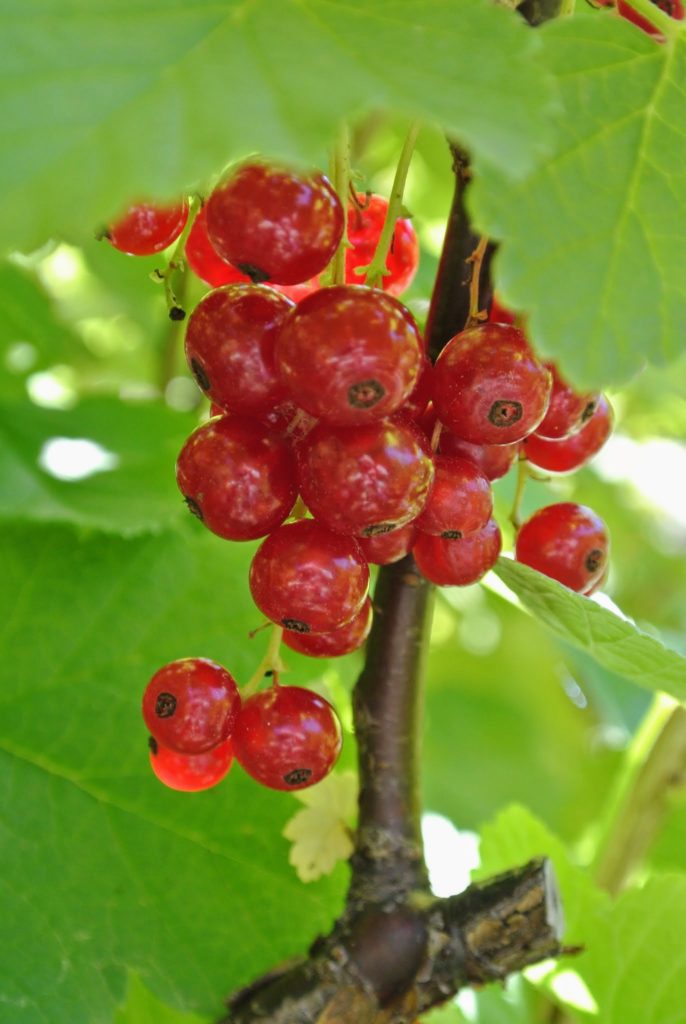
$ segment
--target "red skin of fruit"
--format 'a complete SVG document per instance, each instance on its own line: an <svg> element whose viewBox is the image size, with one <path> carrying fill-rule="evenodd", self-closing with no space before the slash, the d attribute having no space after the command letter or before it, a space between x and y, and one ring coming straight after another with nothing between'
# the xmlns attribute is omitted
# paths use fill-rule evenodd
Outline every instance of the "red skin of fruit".
<svg viewBox="0 0 686 1024"><path fill-rule="evenodd" d="M204 658L184 658L165 665L154 674L145 690L142 705L143 718L149 731L159 743L174 751L187 754L198 754L217 746L230 737L240 706L240 698L234 678L221 666Z"/></svg>
<svg viewBox="0 0 686 1024"><path fill-rule="evenodd" d="M551 505L539 510L524 523L517 534L515 556L518 561L558 581L574 591L583 592L592 587L601 577L606 570L609 546L609 539L604 522L588 507L569 502L564 502Z"/></svg>
<svg viewBox="0 0 686 1024"><path fill-rule="evenodd" d="M289 299L268 287L249 284L234 284L213 290L202 299L189 318L185 342L186 358L197 383L213 402L231 413L260 417L269 413L273 406L287 399L286 390L278 378L274 360L274 347L278 333L286 317L295 307Z"/></svg>
<svg viewBox="0 0 686 1024"><path fill-rule="evenodd" d="M278 372L294 400L312 415L335 425L350 426L379 419L399 409L415 388L424 360L422 340L415 322L408 310L393 297L375 289L349 285L324 288L302 300L285 321L277 339L275 353Z"/></svg>
<svg viewBox="0 0 686 1024"><path fill-rule="evenodd" d="M530 349L522 332L511 326L487 323L468 329L451 339L441 353L434 367L433 382L433 402L439 419L448 430L473 444L510 444L521 440L536 428L546 413L552 385L551 374L538 360Z"/></svg>
<svg viewBox="0 0 686 1024"><path fill-rule="evenodd" d="M358 204L350 203L348 207L347 224L347 239L352 247L346 251L345 278L347 284L364 284L364 274L355 273L356 268L366 267L372 262L382 230L389 202L381 195L356 193ZM392 295L399 295L409 287L416 273L419 260L419 246L415 230L410 220L406 218L397 218L385 267L391 273L383 276L382 289Z"/></svg>
<svg viewBox="0 0 686 1024"><path fill-rule="evenodd" d="M364 643L371 629L373 614L371 601L367 598L359 612L346 624L331 632L314 634L300 634L289 630L284 631L284 643L291 649L309 656L326 658L343 656L356 650Z"/></svg>
<svg viewBox="0 0 686 1024"><path fill-rule="evenodd" d="M459 537L483 528L490 519L493 508L492 494L489 480L472 461L455 456L440 454L434 456L435 472L434 483L423 511L413 524L422 532L444 537L448 536Z"/></svg>
<svg viewBox="0 0 686 1024"><path fill-rule="evenodd" d="M257 283L269 281L279 284L294 285L307 281L324 270L336 251L343 233L344 215L339 199L325 176L318 173L299 173L283 167L255 162L247 162L237 166L212 193L207 204L207 229L211 243L218 253Z"/></svg>
<svg viewBox="0 0 686 1024"><path fill-rule="evenodd" d="M515 314L500 304L497 296L494 296L489 314L489 322L509 325L515 325Z"/></svg>
<svg viewBox="0 0 686 1024"><path fill-rule="evenodd" d="M482 529L471 533L460 539L448 539L420 532L412 553L422 574L430 581L441 586L464 586L478 582L495 564L500 553L502 543L500 530L496 521L492 519Z"/></svg>
<svg viewBox="0 0 686 1024"><path fill-rule="evenodd" d="M636 11L624 0L617 0L616 10L619 15L626 20L633 24L647 34L654 38L656 42L665 43L665 38L658 28L642 15Z"/></svg>
<svg viewBox="0 0 686 1024"><path fill-rule="evenodd" d="M283 687L276 684L271 689L251 696L244 702L233 739L236 758L248 774L257 781L270 788L283 791L307 788L323 779L334 766L341 749L341 729L335 710L324 698L304 688L291 686Z"/></svg>
<svg viewBox="0 0 686 1024"><path fill-rule="evenodd" d="M429 406L432 389L433 364L425 358L420 369L417 381L412 391L400 410L403 415L411 419L418 420L423 416Z"/></svg>
<svg viewBox="0 0 686 1024"><path fill-rule="evenodd" d="M404 527L385 533L357 539L367 561L371 564L384 565L393 563L408 555L416 540L418 532L413 522Z"/></svg>
<svg viewBox="0 0 686 1024"><path fill-rule="evenodd" d="M214 248L207 232L207 210L204 206L197 214L187 239L185 247L185 256L191 270L202 280L214 288L235 283L250 283L249 277L243 274L229 263L224 260Z"/></svg>
<svg viewBox="0 0 686 1024"><path fill-rule="evenodd" d="M533 433L522 443L522 450L531 464L548 472L563 473L573 472L589 461L602 448L612 431L614 416L611 405L605 396L601 395L593 415L577 433L566 439L557 441L546 440Z"/></svg>
<svg viewBox="0 0 686 1024"><path fill-rule="evenodd" d="M301 520L280 527L267 537L254 556L250 571L250 588L256 606L273 622L300 633L316 633L329 632L347 623L360 609L367 595L369 576L368 566L355 540L335 533L313 520Z"/></svg>
<svg viewBox="0 0 686 1024"><path fill-rule="evenodd" d="M262 537L281 524L289 515L297 497L295 460L287 443L253 421L232 416L222 416L205 422L191 434L178 457L176 474L178 485L191 511L198 516L211 531L229 540L247 540Z"/></svg>
<svg viewBox="0 0 686 1024"><path fill-rule="evenodd" d="M417 517L425 506L434 476L433 460L427 440L413 422L398 417L376 423L347 429L319 423L298 447L298 469L301 497L315 518L338 532L363 537L399 528Z"/></svg>
<svg viewBox="0 0 686 1024"><path fill-rule="evenodd" d="M155 776L169 788L183 792L196 792L210 788L219 783L227 774L233 761L233 752L232 743L230 739L208 751L200 754L185 754L166 748L151 736L150 741L150 763Z"/></svg>
<svg viewBox="0 0 686 1024"><path fill-rule="evenodd" d="M118 250L127 254L143 256L154 254L163 250L178 238L184 228L188 215L188 206L183 202L172 206L162 207L147 203L132 204L118 220L108 228L107 236L111 244Z"/></svg>
<svg viewBox="0 0 686 1024"><path fill-rule="evenodd" d="M581 429L593 414L599 399L598 393L577 393L560 374L554 363L546 363L545 365L551 372L553 381L549 405L544 418L536 429L536 435L548 439L557 440L568 438Z"/></svg>
<svg viewBox="0 0 686 1024"><path fill-rule="evenodd" d="M473 462L484 474L491 481L501 478L507 473L519 455L519 444L503 445L475 445L464 441L448 431L443 430L440 437L439 450L442 454L459 456Z"/></svg>

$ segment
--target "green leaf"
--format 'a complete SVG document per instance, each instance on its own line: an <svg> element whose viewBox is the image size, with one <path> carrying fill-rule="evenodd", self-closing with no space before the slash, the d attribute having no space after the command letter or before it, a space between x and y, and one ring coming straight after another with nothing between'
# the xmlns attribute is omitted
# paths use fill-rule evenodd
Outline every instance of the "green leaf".
<svg viewBox="0 0 686 1024"><path fill-rule="evenodd" d="M117 0L65 0L57 9L47 0L4 1L0 98L0 146L4 154L0 177L0 246L31 247L53 234L83 237L138 195L172 196L219 172L227 161L253 151L323 165L339 119L387 107L445 125L476 153L510 175L522 175L547 146L551 129L551 83L537 59L540 42L513 13L479 0L381 0L370 6L367 0L229 0L189 4L184 0L138 0L123 7Z"/></svg>
<svg viewBox="0 0 686 1024"><path fill-rule="evenodd" d="M554 357L577 385L600 386L623 381L649 361L673 360L683 349L686 335L686 278L683 272L683 239L686 235L686 134L682 120L686 87L686 35L678 35L661 46L627 22L604 11L591 11L553 22L540 30L550 66L558 81L564 105L554 154L522 183L507 182L501 172L484 174L474 187L473 208L478 222L488 234L505 241L497 258L496 279L504 301L529 315L528 326L533 343L543 354Z"/></svg>
<svg viewBox="0 0 686 1024"><path fill-rule="evenodd" d="M0 834L3 848L0 980L0 1018L12 1024L108 1024L124 998L128 970L134 970L165 1004L218 1018L225 995L285 958L302 952L317 933L328 927L342 897L345 870L303 888L288 862L289 844L280 836L294 801L257 785L235 765L222 785L203 794L180 794L162 787L150 772L139 699L154 669L177 657L202 654L228 666L240 683L248 679L264 651L264 640L246 636L260 620L247 595L247 572L252 545L226 545L209 535L187 530L127 540L94 534L83 537L65 526L41 528L6 524L0 537L3 588L0 603L4 671L0 699ZM289 658L295 682L312 683L303 659Z"/></svg>
<svg viewBox="0 0 686 1024"><path fill-rule="evenodd" d="M282 834L293 843L289 859L302 882L309 882L331 872L338 862L347 860L353 852L352 831L357 811L357 778L354 772L334 772L316 785L294 794L305 806L288 821Z"/></svg>
<svg viewBox="0 0 686 1024"><path fill-rule="evenodd" d="M506 585L518 596L525 608L547 625L555 634L571 644L587 652L604 667L652 691L663 691L686 703L686 659L637 627L634 623L617 615L598 604L526 566L502 557L494 570Z"/></svg>
<svg viewBox="0 0 686 1024"><path fill-rule="evenodd" d="M212 1024L211 1018L201 1018L194 1014L183 1013L172 1009L158 999L149 991L135 972L130 973L125 1005L118 1010L115 1017L114 1024L153 1024L187 1024Z"/></svg>

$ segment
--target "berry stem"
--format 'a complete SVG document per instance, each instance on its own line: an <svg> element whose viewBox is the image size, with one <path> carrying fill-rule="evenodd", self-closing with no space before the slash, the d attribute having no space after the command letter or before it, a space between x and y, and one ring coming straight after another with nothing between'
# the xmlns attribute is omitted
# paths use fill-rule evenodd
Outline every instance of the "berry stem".
<svg viewBox="0 0 686 1024"><path fill-rule="evenodd" d="M465 328L475 326L487 319L488 314L486 310L482 310L480 304L480 283L481 269L487 249L489 240L483 235L478 244L466 261L472 265L472 269L469 290L469 312Z"/></svg>
<svg viewBox="0 0 686 1024"><path fill-rule="evenodd" d="M341 125L332 160L332 184L339 197L344 211L348 208L351 176L350 167L350 138L347 122L343 121ZM342 238L331 263L329 270L331 276L329 281L333 285L345 285L345 275L346 253L349 247L347 231L347 215L344 219L344 228Z"/></svg>
<svg viewBox="0 0 686 1024"><path fill-rule="evenodd" d="M402 211L403 197L406 181L412 156L421 127L421 122L415 120L410 126L404 143L396 169L383 227L373 258L366 271L365 282L369 287L382 287L383 277L387 274L386 263L396 222Z"/></svg>
<svg viewBox="0 0 686 1024"><path fill-rule="evenodd" d="M188 216L184 227L175 244L170 257L165 268L153 270L151 277L157 283L162 283L164 286L169 316L172 321L180 321L185 319L185 311L179 302L174 290L172 280L175 272L185 270L185 260L184 255L185 245L196 217L202 205L202 200L200 196L194 195L188 199Z"/></svg>
<svg viewBox="0 0 686 1024"><path fill-rule="evenodd" d="M284 670L284 666L280 656L280 647L283 636L283 627L273 624L271 629L270 636L266 652L248 682L240 691L242 700L248 698L256 692L268 672L276 674Z"/></svg>
<svg viewBox="0 0 686 1024"><path fill-rule="evenodd" d="M515 493L511 510L508 518L517 533L521 524L521 505L527 480L531 474L527 458L524 452L520 452L517 465L517 479Z"/></svg>

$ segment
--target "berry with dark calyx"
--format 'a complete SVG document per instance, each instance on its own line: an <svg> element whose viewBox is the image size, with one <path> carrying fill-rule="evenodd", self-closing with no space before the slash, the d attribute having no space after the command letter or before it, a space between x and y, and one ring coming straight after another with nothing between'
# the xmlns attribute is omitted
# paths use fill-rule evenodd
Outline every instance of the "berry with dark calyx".
<svg viewBox="0 0 686 1024"><path fill-rule="evenodd" d="M209 750L199 754L186 754L171 750L150 736L149 746L150 752L150 764L155 775L163 784L172 789L183 792L198 792L215 786L226 776L233 762L233 747L230 739Z"/></svg>
<svg viewBox="0 0 686 1024"><path fill-rule="evenodd" d="M519 444L501 445L475 445L461 439L447 430L443 430L440 437L439 446L439 453L459 456L474 462L490 481L501 478L507 473L517 458L519 451Z"/></svg>
<svg viewBox="0 0 686 1024"><path fill-rule="evenodd" d="M188 208L185 202L163 207L150 203L134 203L107 229L107 237L112 245L118 250L128 254L141 256L152 255L165 249L177 239L183 230L188 216Z"/></svg>
<svg viewBox="0 0 686 1024"><path fill-rule="evenodd" d="M145 690L142 705L143 716L148 729L158 742L172 750L188 754L198 754L217 746L230 737L240 706L240 698L234 678L221 666L204 658L184 658L165 665L154 674Z"/></svg>
<svg viewBox="0 0 686 1024"><path fill-rule="evenodd" d="M423 345L418 329L409 311L397 300L382 292L360 286L336 286L322 289L304 299L286 319L277 338L275 353L277 369L295 402L314 416L336 425L352 425L379 419L398 409L412 393L424 362Z"/></svg>
<svg viewBox="0 0 686 1024"><path fill-rule="evenodd" d="M358 538L358 542L366 559L370 564L385 565L394 563L407 555L412 548L416 540L418 531L413 523L386 533Z"/></svg>
<svg viewBox="0 0 686 1024"><path fill-rule="evenodd" d="M585 592L600 579L607 567L609 539L605 524L590 508L571 502L562 502L540 509L523 524L517 534L515 556L518 561L558 581L574 591Z"/></svg>
<svg viewBox="0 0 686 1024"><path fill-rule="evenodd" d="M339 535L313 520L301 520L280 527L267 537L254 556L250 570L250 587L254 602L267 618L287 629L302 633L329 632L345 624L359 611L367 595L369 576L368 566L355 539Z"/></svg>
<svg viewBox="0 0 686 1024"><path fill-rule="evenodd" d="M293 631L284 631L284 643L293 650L314 657L337 657L345 655L361 647L370 632L373 615L371 601L367 598L359 612L346 624L330 632L301 634Z"/></svg>
<svg viewBox="0 0 686 1024"><path fill-rule="evenodd" d="M185 256L190 269L202 280L214 288L235 283L249 283L250 279L221 257L212 244L208 235L206 222L207 214L206 207L203 207L196 216L185 245Z"/></svg>
<svg viewBox="0 0 686 1024"><path fill-rule="evenodd" d="M549 401L552 383L551 375L532 352L523 333L515 327L488 323L468 329L451 339L441 353L434 367L433 382L433 403L439 419L448 430L473 444L510 444L521 440L535 429L544 417Z"/></svg>
<svg viewBox="0 0 686 1024"><path fill-rule="evenodd" d="M554 441L539 437L536 431L522 442L522 448L529 462L536 467L553 473L567 473L575 471L588 462L604 445L612 431L614 417L611 405L605 396L601 395L595 410L590 418L578 432L566 439Z"/></svg>
<svg viewBox="0 0 686 1024"><path fill-rule="evenodd" d="M302 499L316 519L338 532L363 537L388 532L405 525L415 518L425 506L434 477L433 459L426 438L411 420L396 417L358 427L345 428L319 423L298 447L298 475Z"/></svg>
<svg viewBox="0 0 686 1024"><path fill-rule="evenodd" d="M219 254L256 283L270 282L294 286L306 281L323 271L333 256L343 235L344 215L340 201L325 176L319 173L301 173L281 166L259 162L246 162L234 168L212 193L207 204L207 227L210 241Z"/></svg>
<svg viewBox="0 0 686 1024"><path fill-rule="evenodd" d="M248 540L262 537L281 524L289 515L297 498L296 468L294 458L288 444L255 421L232 416L223 416L207 421L195 430L184 445L177 462L177 483L191 511L198 516L211 531L229 540Z"/></svg>
<svg viewBox="0 0 686 1024"><path fill-rule="evenodd" d="M582 592L586 596L591 596L600 590L607 582L609 574L609 565L607 565L601 577L591 586Z"/></svg>
<svg viewBox="0 0 686 1024"><path fill-rule="evenodd" d="M351 248L346 250L346 284L364 284L364 273L356 274L356 269L366 267L372 262L382 230L389 202L382 196L373 194L356 193L355 200L348 205L347 238ZM383 276L382 289L392 295L399 295L409 287L416 273L419 260L419 245L414 227L408 218L397 218L385 265L389 273Z"/></svg>
<svg viewBox="0 0 686 1024"><path fill-rule="evenodd" d="M500 530L496 521L491 518L486 526L459 539L450 539L420 532L412 552L422 574L430 581L441 586L464 586L478 582L495 564L500 553L502 543Z"/></svg>
<svg viewBox="0 0 686 1024"><path fill-rule="evenodd" d="M341 746L341 729L335 710L326 700L310 690L299 687L275 685L269 690L257 693L245 700L234 735L233 741L236 758L250 776L267 787L282 791L303 789L322 780L332 769L339 755Z"/></svg>
<svg viewBox="0 0 686 1024"><path fill-rule="evenodd" d="M189 319L185 341L186 358L198 384L213 402L233 413L260 417L268 413L274 405L286 399L286 390L277 375L274 359L274 348L278 332L294 305L289 299L270 288L249 284L233 284L211 291L198 304Z"/></svg>
<svg viewBox="0 0 686 1024"><path fill-rule="evenodd" d="M536 429L536 434L543 438L557 440L569 437L581 428L589 420L596 408L599 398L598 393L577 393L560 374L555 363L545 363L552 375L552 389L548 408L543 419Z"/></svg>
<svg viewBox="0 0 686 1024"><path fill-rule="evenodd" d="M493 508L493 499L489 480L474 463L460 457L439 454L434 457L435 479L426 505L414 524L421 532L454 539L483 528L490 519Z"/></svg>

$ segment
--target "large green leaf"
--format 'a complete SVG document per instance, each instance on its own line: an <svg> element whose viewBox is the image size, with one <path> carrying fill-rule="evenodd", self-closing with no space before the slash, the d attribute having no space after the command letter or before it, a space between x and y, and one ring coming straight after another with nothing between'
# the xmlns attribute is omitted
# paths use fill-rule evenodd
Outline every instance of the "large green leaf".
<svg viewBox="0 0 686 1024"><path fill-rule="evenodd" d="M169 196L218 172L227 161L255 149L278 156L322 163L340 117L388 107L445 124L476 152L509 174L522 174L550 140L550 79L536 59L540 42L513 13L483 0L353 0L206 0L188 5L187 0L133 0L124 6L117 0L66 0L57 7L48 0L2 0L2 77L0 85L0 143L4 156L0 178L0 245L32 246L53 233L84 236L128 200L141 194Z"/></svg>
<svg viewBox="0 0 686 1024"><path fill-rule="evenodd" d="M128 970L135 971L164 1004L217 1016L226 993L289 955L299 953L337 911L345 869L304 888L288 863L288 845L280 833L297 806L290 796L262 789L235 766L221 787L196 795L174 793L160 785L149 770L139 699L152 670L175 657L204 654L225 664L243 683L260 659L266 641L246 635L261 620L247 597L246 578L251 545L228 545L189 529L126 540L90 533L83 537L69 527L4 526L0 543L3 661L0 716L2 891L0 922L0 1020L5 1024L109 1024L124 995ZM298 669L289 679L305 683L321 670L289 654L286 660Z"/></svg>
<svg viewBox="0 0 686 1024"><path fill-rule="evenodd" d="M156 998L145 986L136 973L131 973L128 986L125 1005L118 1010L115 1019L115 1024L173 1024L212 1024L211 1018L201 1018L196 1015L174 1010Z"/></svg>
<svg viewBox="0 0 686 1024"><path fill-rule="evenodd" d="M500 171L483 175L473 194L475 217L486 232L505 241L497 260L496 278L504 300L528 313L531 338L543 354L554 356L577 384L600 385L623 381L646 362L672 359L683 350L686 331L686 278L683 272L683 239L686 235L686 134L682 117L686 92L686 35L677 35L662 46L609 11L588 11L540 29L550 66L558 80L565 109L554 154L522 183L507 182Z"/></svg>
<svg viewBox="0 0 686 1024"><path fill-rule="evenodd" d="M686 659L654 637L642 631L632 622L615 614L598 604L526 566L502 557L494 570L507 586L516 593L525 607L564 640L587 652L603 666L652 691L663 691L686 703Z"/></svg>

